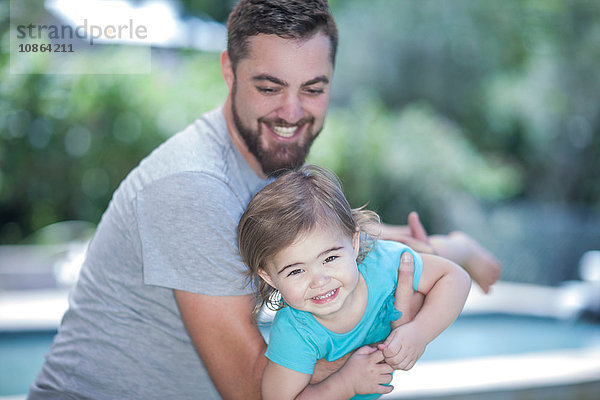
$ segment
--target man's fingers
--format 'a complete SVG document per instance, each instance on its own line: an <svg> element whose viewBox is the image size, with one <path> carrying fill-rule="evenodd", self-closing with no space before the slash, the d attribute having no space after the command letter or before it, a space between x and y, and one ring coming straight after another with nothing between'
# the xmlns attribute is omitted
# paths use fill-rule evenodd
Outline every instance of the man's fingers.
<svg viewBox="0 0 600 400"><path fill-rule="evenodd" d="M412 256L410 252L405 251L401 257L399 268L399 279L403 280L398 284L405 285L409 282L408 287L412 287L412 283L414 272L414 261Z"/></svg>
<svg viewBox="0 0 600 400"><path fill-rule="evenodd" d="M409 214L408 219L408 224L410 228L413 237L422 241L428 242L427 234L424 228L419 219L418 213L413 211Z"/></svg>
<svg viewBox="0 0 600 400"><path fill-rule="evenodd" d="M434 254L433 249L429 243L429 242L418 239L411 236L397 236L395 240L405 244L414 250L421 253Z"/></svg>
<svg viewBox="0 0 600 400"><path fill-rule="evenodd" d="M402 312L401 319L394 321L395 327L409 321L414 317L413 308L411 304L415 302L413 298L415 293L413 287L414 265L414 260L409 252L404 252L401 257L398 273L398 281L395 293L395 300L394 304L396 309ZM391 338L390 336L383 344L388 345ZM386 352L385 355L390 354Z"/></svg>

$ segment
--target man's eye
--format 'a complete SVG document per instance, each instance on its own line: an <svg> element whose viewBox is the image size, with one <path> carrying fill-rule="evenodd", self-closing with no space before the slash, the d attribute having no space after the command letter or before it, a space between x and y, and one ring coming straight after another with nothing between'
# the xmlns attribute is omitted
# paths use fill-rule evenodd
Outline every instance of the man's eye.
<svg viewBox="0 0 600 400"><path fill-rule="evenodd" d="M292 270L288 275L289 276L300 274L302 271L303 273L302 269L294 269L296 270Z"/></svg>
<svg viewBox="0 0 600 400"><path fill-rule="evenodd" d="M319 95L324 93L324 89L320 89L309 88L305 89L305 92L310 95Z"/></svg>
<svg viewBox="0 0 600 400"><path fill-rule="evenodd" d="M327 263L334 261L336 258L337 260L337 256L330 256L326 258L324 262Z"/></svg>
<svg viewBox="0 0 600 400"><path fill-rule="evenodd" d="M268 87L257 87L257 90L261 93L268 94L272 94L277 92L277 90L276 88Z"/></svg>

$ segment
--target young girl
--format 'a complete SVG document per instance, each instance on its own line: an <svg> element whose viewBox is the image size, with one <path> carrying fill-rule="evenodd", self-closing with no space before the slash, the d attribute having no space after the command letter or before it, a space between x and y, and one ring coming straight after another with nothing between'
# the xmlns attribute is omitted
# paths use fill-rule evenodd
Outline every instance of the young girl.
<svg viewBox="0 0 600 400"><path fill-rule="evenodd" d="M391 391L392 368L384 362L386 349L396 349L395 359L403 359L404 369L409 369L425 350L425 346L453 322L462 309L470 287L469 277L461 268L449 261L433 255L419 255L400 243L387 241L372 241L362 227L370 224L376 215L369 211L351 209L334 174L317 166L305 166L281 176L258 193L250 202L238 225L238 238L240 254L249 268L251 277L260 278L257 290L261 299L259 307L266 304L279 310L274 320L266 355L269 361L263 375L262 390L264 399L324 398L344 399L363 394L373 394L362 398L375 398ZM401 254L410 254L414 260L413 288L425 296L424 306L411 322L398 326L400 315L395 297ZM358 348L340 370L318 384L309 384L317 359L335 360ZM386 340L376 347L362 347Z"/></svg>

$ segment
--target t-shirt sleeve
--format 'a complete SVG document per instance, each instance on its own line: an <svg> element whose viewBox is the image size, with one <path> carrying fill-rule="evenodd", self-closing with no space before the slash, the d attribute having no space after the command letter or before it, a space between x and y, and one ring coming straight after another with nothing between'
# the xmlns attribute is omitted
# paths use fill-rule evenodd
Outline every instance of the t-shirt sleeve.
<svg viewBox="0 0 600 400"><path fill-rule="evenodd" d="M287 368L302 373L312 375L318 356L315 343L312 340L313 335L307 332L302 332L296 321L288 315L279 311L274 320L271 328L267 350L265 354L269 360Z"/></svg>
<svg viewBox="0 0 600 400"><path fill-rule="evenodd" d="M136 198L136 214L141 244L144 284L154 285L209 295L238 295L251 293L251 285L246 285L245 274L245 267L238 253L236 234L237 224L245 205L239 200L225 183L209 175L196 172L187 172L161 179L145 187Z"/></svg>

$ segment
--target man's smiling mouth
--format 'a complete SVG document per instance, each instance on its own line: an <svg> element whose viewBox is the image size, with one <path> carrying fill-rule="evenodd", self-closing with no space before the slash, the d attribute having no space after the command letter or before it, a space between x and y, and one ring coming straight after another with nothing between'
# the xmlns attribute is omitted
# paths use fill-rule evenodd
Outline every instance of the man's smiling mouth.
<svg viewBox="0 0 600 400"><path fill-rule="evenodd" d="M275 134L281 137L286 138L290 138L294 136L294 135L297 131L299 127L297 126L275 126L271 125L270 127Z"/></svg>
<svg viewBox="0 0 600 400"><path fill-rule="evenodd" d="M310 117L305 117L293 123L289 123L281 118L260 118L258 123L261 123L270 131L271 135L285 142L293 140L297 136L301 135L304 130L308 129L314 122L314 118Z"/></svg>

